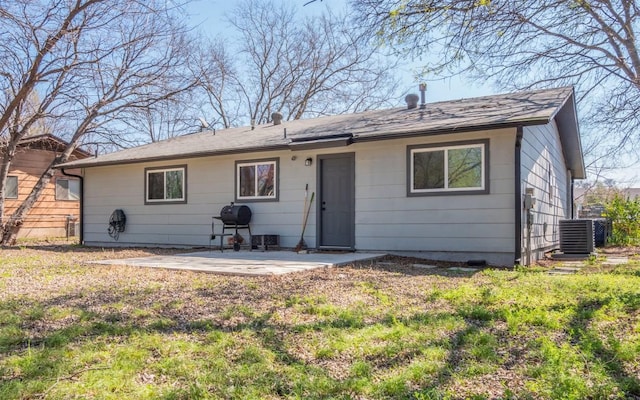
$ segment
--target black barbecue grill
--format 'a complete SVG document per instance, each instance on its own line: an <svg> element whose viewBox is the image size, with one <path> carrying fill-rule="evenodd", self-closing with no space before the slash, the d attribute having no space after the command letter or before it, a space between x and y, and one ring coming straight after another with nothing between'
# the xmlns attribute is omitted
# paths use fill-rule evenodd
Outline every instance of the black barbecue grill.
<svg viewBox="0 0 640 400"><path fill-rule="evenodd" d="M250 227L250 223L252 215L251 209L245 205L235 205L232 201L230 205L224 206L220 212L220 216L214 216L212 222L212 231L210 239L210 243L219 236L220 238L220 251L224 251L224 238L231 236L233 237L233 247L234 251L239 251L240 245L244 240L241 235L239 235L238 230L247 230L249 235L248 242L250 250L252 246L252 236ZM222 225L222 232L218 234L215 233L215 220L221 221ZM234 233L226 233L229 231Z"/></svg>

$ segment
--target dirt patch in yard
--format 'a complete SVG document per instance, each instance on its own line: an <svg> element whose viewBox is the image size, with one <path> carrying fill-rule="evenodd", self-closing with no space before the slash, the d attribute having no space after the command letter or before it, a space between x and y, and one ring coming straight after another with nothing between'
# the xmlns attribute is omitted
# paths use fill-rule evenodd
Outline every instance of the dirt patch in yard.
<svg viewBox="0 0 640 400"><path fill-rule="evenodd" d="M169 255L183 253L193 252L194 248L180 248L134 247L96 247L80 246L73 241L69 241L62 239L45 239L39 240L31 239L16 246L6 246L0 247L0 252L8 254L20 254L24 255L50 253L61 253L69 255L73 257L73 259L81 262L99 260L111 258L119 258L142 257L156 255Z"/></svg>
<svg viewBox="0 0 640 400"><path fill-rule="evenodd" d="M609 246L611 247L597 248L596 251L596 255L594 260L585 259L585 264L594 264L596 265L605 258L618 258L627 257L630 261L639 260L640 258L640 247L629 247ZM547 268L552 268L559 265L565 264L568 260L558 259L552 259L551 253L547 253L545 258L537 261L536 265Z"/></svg>
<svg viewBox="0 0 640 400"><path fill-rule="evenodd" d="M640 253L640 247L624 247L613 246L609 247L599 248L597 250L598 254L601 254L607 256L613 257L618 256L637 257Z"/></svg>

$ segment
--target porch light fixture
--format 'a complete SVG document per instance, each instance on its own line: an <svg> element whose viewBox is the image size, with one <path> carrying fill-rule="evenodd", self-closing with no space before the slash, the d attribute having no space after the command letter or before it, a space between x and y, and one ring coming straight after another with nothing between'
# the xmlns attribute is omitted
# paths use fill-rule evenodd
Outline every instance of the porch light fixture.
<svg viewBox="0 0 640 400"><path fill-rule="evenodd" d="M305 159L305 166L311 166L313 161L311 157Z"/></svg>

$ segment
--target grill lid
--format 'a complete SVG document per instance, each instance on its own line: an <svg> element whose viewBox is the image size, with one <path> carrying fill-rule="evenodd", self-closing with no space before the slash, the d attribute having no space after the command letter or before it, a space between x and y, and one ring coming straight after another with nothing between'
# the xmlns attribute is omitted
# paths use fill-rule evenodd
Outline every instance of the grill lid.
<svg viewBox="0 0 640 400"><path fill-rule="evenodd" d="M235 205L232 203L224 207L223 207L220 213L220 218L224 224L230 224L245 225L249 224L252 216L251 210L248 206L244 205Z"/></svg>

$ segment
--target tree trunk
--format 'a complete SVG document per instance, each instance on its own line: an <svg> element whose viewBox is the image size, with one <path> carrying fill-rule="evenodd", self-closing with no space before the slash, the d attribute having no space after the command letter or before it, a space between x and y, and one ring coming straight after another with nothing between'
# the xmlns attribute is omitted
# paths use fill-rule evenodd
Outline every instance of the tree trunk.
<svg viewBox="0 0 640 400"><path fill-rule="evenodd" d="M20 140L21 136L16 138L15 134L2 150L0 154L2 158L0 160L0 229L5 225L5 205L6 185L6 181L12 161L15 156L18 141Z"/></svg>

